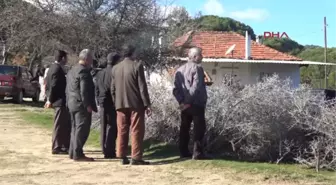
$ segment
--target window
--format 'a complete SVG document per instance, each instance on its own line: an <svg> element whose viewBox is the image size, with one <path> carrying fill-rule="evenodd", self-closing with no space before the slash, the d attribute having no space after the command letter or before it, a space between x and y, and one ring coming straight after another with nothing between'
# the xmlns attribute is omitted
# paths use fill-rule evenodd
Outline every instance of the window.
<svg viewBox="0 0 336 185"><path fill-rule="evenodd" d="M0 75L17 75L17 67L15 66L0 66Z"/></svg>
<svg viewBox="0 0 336 185"><path fill-rule="evenodd" d="M216 69L212 69L212 73L210 74L215 75L217 74L217 70Z"/></svg>

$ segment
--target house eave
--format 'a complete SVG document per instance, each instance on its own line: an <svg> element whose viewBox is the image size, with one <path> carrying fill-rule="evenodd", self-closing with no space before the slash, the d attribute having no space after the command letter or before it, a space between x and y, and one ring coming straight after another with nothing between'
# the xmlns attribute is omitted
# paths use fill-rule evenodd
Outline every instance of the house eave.
<svg viewBox="0 0 336 185"><path fill-rule="evenodd" d="M264 64L287 64L304 66L311 65L319 65L336 66L336 64L334 63L315 62L313 61L293 61L275 60L256 60L238 59L219 58L203 58L203 62L209 63L208 62L228 63L252 63L259 64L257 63ZM186 61L189 59L186 57L168 57L173 60L179 60Z"/></svg>

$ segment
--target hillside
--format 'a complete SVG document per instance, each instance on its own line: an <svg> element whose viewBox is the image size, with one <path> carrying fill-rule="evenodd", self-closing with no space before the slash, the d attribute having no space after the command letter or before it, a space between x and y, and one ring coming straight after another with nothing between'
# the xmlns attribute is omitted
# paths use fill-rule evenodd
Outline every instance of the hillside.
<svg viewBox="0 0 336 185"><path fill-rule="evenodd" d="M198 29L200 30L211 31L233 31L245 36L245 31L248 31L251 36L252 39L255 40L256 36L253 29L249 26L245 24L228 17L222 17L210 15L206 16L202 16L199 18L195 19L198 25Z"/></svg>

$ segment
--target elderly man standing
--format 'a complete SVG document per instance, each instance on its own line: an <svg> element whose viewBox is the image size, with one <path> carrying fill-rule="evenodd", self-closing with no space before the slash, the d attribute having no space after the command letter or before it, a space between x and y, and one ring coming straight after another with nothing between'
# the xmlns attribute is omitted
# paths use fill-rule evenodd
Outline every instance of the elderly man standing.
<svg viewBox="0 0 336 185"><path fill-rule="evenodd" d="M179 143L180 154L181 158L192 157L196 160L201 159L205 159L202 143L206 127L205 118L205 109L207 101L207 95L206 86L204 80L204 71L201 65L202 59L202 52L200 48L193 48L189 50L188 57L188 62L180 67L176 72L175 77L173 93L180 106L181 112L181 121ZM192 121L194 124L194 134L193 139L194 143L193 148L193 154L189 153L188 145L190 137L189 133Z"/></svg>
<svg viewBox="0 0 336 185"><path fill-rule="evenodd" d="M131 126L131 135L132 155L131 165L147 165L150 163L143 160L143 142L145 130L145 112L150 116L150 100L146 83L143 65L135 60L135 47L129 45L123 47L123 54L124 60L112 68L111 91L117 112L117 126L118 130L117 149L117 157L122 158L122 164L129 164L130 162L126 156L129 137L129 130Z"/></svg>
<svg viewBox="0 0 336 185"><path fill-rule="evenodd" d="M110 88L111 84L111 79L112 67L119 61L120 57L117 53L110 53L107 58L107 67L102 70L98 72L97 76L96 93L97 99L99 106L100 119L101 125L100 124L101 130L100 137L101 141L101 145L104 156L107 159L111 159L116 157L115 147L117 135L116 116L116 112L113 100L112 99Z"/></svg>
<svg viewBox="0 0 336 185"><path fill-rule="evenodd" d="M70 139L71 125L70 116L67 108L66 107L66 80L65 73L63 67L67 62L67 53L61 50L57 50L55 56L55 62L51 65L47 75L47 101L45 105L46 108L50 108L53 107L55 111L54 122L54 127L52 137L52 154L68 154Z"/></svg>
<svg viewBox="0 0 336 185"><path fill-rule="evenodd" d="M78 64L72 67L67 76L67 99L68 107L70 112L72 123L71 139L69 153L70 158L76 161L93 161L93 158L86 157L83 152L83 147L86 142L90 132L91 123L92 119L92 111L97 112L97 108L95 100L94 85L92 77L90 73L91 68L93 59L93 55L89 49L85 49L80 52L79 56L79 60Z"/></svg>

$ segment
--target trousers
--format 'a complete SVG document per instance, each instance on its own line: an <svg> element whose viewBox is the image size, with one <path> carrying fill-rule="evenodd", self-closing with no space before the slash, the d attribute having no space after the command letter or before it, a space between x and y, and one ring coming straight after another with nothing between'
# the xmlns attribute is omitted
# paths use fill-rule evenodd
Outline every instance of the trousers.
<svg viewBox="0 0 336 185"><path fill-rule="evenodd" d="M83 150L83 148L87 140L90 133L90 130L92 118L92 113L90 113L85 110L80 110L82 111L70 112L72 124L71 137L69 153L70 158L73 159L77 159L85 156Z"/></svg>
<svg viewBox="0 0 336 185"><path fill-rule="evenodd" d="M131 155L132 159L138 160L142 160L143 154L143 142L145 131L145 122L144 124L145 116L145 110L143 109L135 109L127 108L125 109L121 109L117 110L117 126L118 130L117 143L117 157L122 158L126 157L127 156L127 152L129 137L129 132L131 129Z"/></svg>
<svg viewBox="0 0 336 185"><path fill-rule="evenodd" d="M114 108L110 107L104 107L102 104L99 111L100 115L100 120L101 126L100 124L101 129L100 130L100 142L103 153L106 156L114 156L116 155L115 146L116 148L117 128L116 112Z"/></svg>
<svg viewBox="0 0 336 185"><path fill-rule="evenodd" d="M62 107L55 107L54 110L54 124L52 136L52 150L60 149L62 148L69 149L70 142L71 128L71 121L68 109L64 106L60 106Z"/></svg>
<svg viewBox="0 0 336 185"><path fill-rule="evenodd" d="M181 112L181 121L179 139L179 146L180 154L183 155L190 153L188 148L190 137L190 132L191 124L193 121L194 127L193 132L193 155L202 155L203 153L203 149L202 144L204 136L206 130L205 115L205 109L204 107L194 106L194 105L189 108Z"/></svg>

